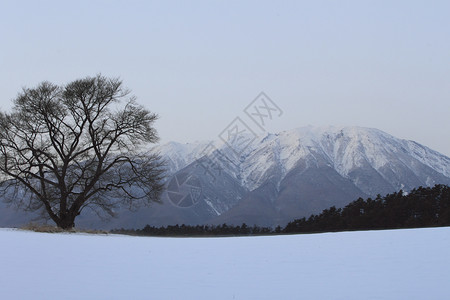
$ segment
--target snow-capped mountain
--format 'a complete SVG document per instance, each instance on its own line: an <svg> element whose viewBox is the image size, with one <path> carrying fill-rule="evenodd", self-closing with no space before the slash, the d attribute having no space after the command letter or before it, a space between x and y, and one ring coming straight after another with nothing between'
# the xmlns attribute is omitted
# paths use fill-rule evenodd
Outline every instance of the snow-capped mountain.
<svg viewBox="0 0 450 300"><path fill-rule="evenodd" d="M357 127L314 127L310 126L274 134L268 133L258 137L246 135L230 136L228 141L211 141L183 144L172 142L155 147L167 163L167 188L162 197L162 205L157 204L132 212L125 210L119 212L119 217L106 223L99 220L96 215L83 212L77 220L78 226L100 228L141 228L148 224L156 226L174 224L217 224L222 223L272 226L278 224L282 225L296 218L307 217L331 206L342 207L360 197L374 197L378 194L382 195L403 189L407 191L420 186L432 186L436 184L450 184L450 158L415 142L396 138L377 129Z"/></svg>
<svg viewBox="0 0 450 300"><path fill-rule="evenodd" d="M204 194L202 199L218 217L211 215L214 223L253 223L271 225L316 213L332 205L342 206L360 197L367 197L401 190L409 190L419 186L431 186L438 183L450 184L450 158L415 142L399 139L377 129L357 127L313 127L309 126L275 134L268 133L253 140L247 137L236 137L228 143L208 142L193 144L184 144L170 143L157 148L167 158L172 174L187 173L194 175L199 179L200 185L208 188L208 195ZM235 186L240 188L237 201L223 203L222 195L229 190L230 181ZM223 185L223 178L227 178L228 187Z"/></svg>
<svg viewBox="0 0 450 300"><path fill-rule="evenodd" d="M206 142L191 144L181 144L172 142L157 148L168 161L169 169L171 174L175 173L203 156L204 153L209 153L208 157L234 178L239 181L241 185L250 191L254 190L263 184L267 178L276 175L278 185L292 169L298 166L301 161L305 162L307 167L317 166L320 162L333 169L344 178L349 179L361 190L370 195L382 194L384 189L391 191L402 189L413 189L418 184L431 186L441 181L441 177L450 178L450 158L415 142L396 138L386 133L376 129L357 127L314 127L310 126L274 134L268 133L254 141L244 149L233 149L234 145L230 146L216 142ZM374 187L374 177L370 177L368 183L358 171L362 169L373 173L388 184L381 191ZM217 149L214 153L208 152L207 148L210 143ZM242 152L238 158L235 152ZM275 169L279 174L273 174Z"/></svg>

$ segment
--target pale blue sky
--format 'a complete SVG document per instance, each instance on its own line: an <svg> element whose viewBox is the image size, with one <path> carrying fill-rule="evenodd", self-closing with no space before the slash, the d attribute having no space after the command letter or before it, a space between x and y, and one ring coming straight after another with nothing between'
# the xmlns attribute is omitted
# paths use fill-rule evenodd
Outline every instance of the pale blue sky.
<svg viewBox="0 0 450 300"><path fill-rule="evenodd" d="M285 113L270 123L268 129L273 132L309 125L355 125L378 128L398 137L415 140L450 156L450 1L312 1L0 1L0 104L3 111L11 106L11 101L23 86L31 87L44 80L60 83L99 73L108 76L120 76L137 97L139 102L160 115L157 127L163 142L174 140L182 142L215 139L236 116L246 117L242 110L262 91L266 92Z"/></svg>

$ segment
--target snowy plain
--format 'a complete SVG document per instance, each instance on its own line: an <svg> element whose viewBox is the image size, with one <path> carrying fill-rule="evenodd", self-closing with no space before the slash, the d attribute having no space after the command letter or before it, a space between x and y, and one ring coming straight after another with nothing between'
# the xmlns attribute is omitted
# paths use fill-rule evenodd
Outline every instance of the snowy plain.
<svg viewBox="0 0 450 300"><path fill-rule="evenodd" d="M205 238L172 238L136 237L117 235L66 234L37 233L12 229L0 229L1 254L0 259L0 299L450 299L450 227L439 228L350 232L259 237Z"/></svg>

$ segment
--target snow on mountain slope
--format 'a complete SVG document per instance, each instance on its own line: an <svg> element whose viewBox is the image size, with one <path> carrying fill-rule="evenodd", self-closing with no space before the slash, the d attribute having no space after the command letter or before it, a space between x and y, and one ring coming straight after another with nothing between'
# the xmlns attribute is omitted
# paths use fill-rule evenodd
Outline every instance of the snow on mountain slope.
<svg viewBox="0 0 450 300"><path fill-rule="evenodd" d="M108 235L66 234L52 234L0 229L0 242L2 246L0 281L0 299L210 299L345 299L349 300L370 299L450 299L450 292L448 288L450 260L448 253L450 245L450 227L439 228L351 232L260 237L196 238L157 238Z"/></svg>
<svg viewBox="0 0 450 300"><path fill-rule="evenodd" d="M268 176L267 172L277 172L278 184L301 160L305 160L308 165L316 165L318 160L323 160L345 178L349 178L358 186L358 178L352 177L352 171L362 168L371 168L386 180L391 180L390 171L395 173L395 169L402 169L410 171L413 176L423 177L424 166L430 168L426 172L434 171L450 179L450 158L417 143L396 138L386 133L376 129L357 127L315 127L309 126L274 134L268 133L264 136L258 138L242 152L238 159L227 144L216 146L226 159L219 159L219 163L224 170L241 181L242 185L249 190L253 190L260 186ZM202 148L205 149L207 143L182 145L171 143L160 148L162 153L169 157L171 161L181 162L175 167L170 170L180 169L201 156ZM401 182L396 179L393 188L398 189L405 187L411 188L411 184ZM433 178L428 179L429 186L434 183ZM234 163L226 163L230 161Z"/></svg>
<svg viewBox="0 0 450 300"><path fill-rule="evenodd" d="M402 141L406 144L405 146L409 151L412 156L424 164L450 178L450 158L443 155L438 152L421 145L413 141Z"/></svg>
<svg viewBox="0 0 450 300"><path fill-rule="evenodd" d="M173 174L177 171L185 167L201 157L202 153L210 142L206 142L186 143L185 144L174 142L170 142L165 144L154 147L154 151L161 153L164 157L166 161L169 174Z"/></svg>

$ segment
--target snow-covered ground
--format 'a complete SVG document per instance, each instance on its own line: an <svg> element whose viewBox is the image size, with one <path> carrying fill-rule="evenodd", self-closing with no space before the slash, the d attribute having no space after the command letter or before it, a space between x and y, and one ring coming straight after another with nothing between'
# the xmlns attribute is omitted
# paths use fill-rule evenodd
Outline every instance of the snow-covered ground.
<svg viewBox="0 0 450 300"><path fill-rule="evenodd" d="M404 230L353 232L264 237L214 238L162 238L77 234L47 234L8 229L0 229L0 299L347 299L450 299L450 228Z"/></svg>

